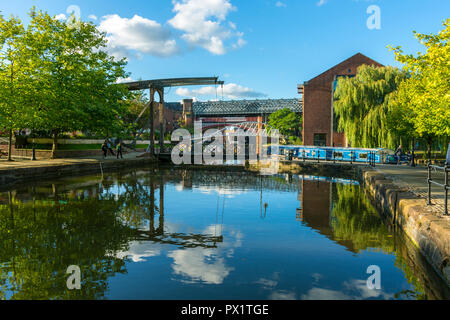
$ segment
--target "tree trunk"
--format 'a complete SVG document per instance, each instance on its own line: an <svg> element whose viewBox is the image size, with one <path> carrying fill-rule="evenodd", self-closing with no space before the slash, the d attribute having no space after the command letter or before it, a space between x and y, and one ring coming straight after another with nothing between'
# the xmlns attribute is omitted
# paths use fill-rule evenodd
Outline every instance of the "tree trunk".
<svg viewBox="0 0 450 320"><path fill-rule="evenodd" d="M54 133L53 136L53 140L52 149L51 158L53 159L57 158L56 157L57 141L58 133Z"/></svg>
<svg viewBox="0 0 450 320"><path fill-rule="evenodd" d="M12 158L12 140L13 130L11 129L9 130L9 134L8 151L8 161L13 161Z"/></svg>
<svg viewBox="0 0 450 320"><path fill-rule="evenodd" d="M429 137L427 140L427 148L428 158L431 162L431 150L432 142L432 138Z"/></svg>

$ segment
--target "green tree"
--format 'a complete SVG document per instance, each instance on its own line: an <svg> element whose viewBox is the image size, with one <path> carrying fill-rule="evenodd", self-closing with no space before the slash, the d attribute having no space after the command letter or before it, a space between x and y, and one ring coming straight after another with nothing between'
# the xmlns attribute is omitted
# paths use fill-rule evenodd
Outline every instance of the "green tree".
<svg viewBox="0 0 450 320"><path fill-rule="evenodd" d="M284 108L277 111L270 115L269 119L268 124L274 128L279 130L282 135L287 137L292 136L298 136L302 125L302 117L288 108Z"/></svg>
<svg viewBox="0 0 450 320"><path fill-rule="evenodd" d="M9 135L9 145L8 160L11 161L12 142L13 132L15 129L22 128L26 125L27 121L26 113L24 108L25 102L29 99L25 98L29 95L29 78L25 77L30 68L29 63L25 57L24 51L26 47L24 39L26 32L20 19L16 18L12 16L8 19L3 18L0 14L0 128L6 128Z"/></svg>
<svg viewBox="0 0 450 320"><path fill-rule="evenodd" d="M7 298L13 300L64 299L103 299L108 288L108 279L118 273L126 273L125 261L115 255L129 247L129 242L136 234L134 229L122 223L117 214L121 204L115 200L113 194L100 195L100 190L93 189L95 196L81 201L66 194L54 194L55 200L39 199L39 194L31 193L33 201L20 201L9 191L8 204L0 204L0 262L4 265L0 269L0 299L5 299L5 290L12 294ZM69 265L77 265L81 267L83 284L81 290L69 291L66 286L67 275L66 270Z"/></svg>
<svg viewBox="0 0 450 320"><path fill-rule="evenodd" d="M127 130L127 134L136 137L138 134L140 129L148 125L150 113L150 108L145 109L145 107L148 102L148 100L143 90L135 91L130 93L129 97L122 102L125 106L125 113L121 117Z"/></svg>
<svg viewBox="0 0 450 320"><path fill-rule="evenodd" d="M437 34L433 34L427 35L414 32L415 36L426 48L426 53L419 53L415 56L411 54L404 54L401 47L390 48L394 51L397 61L406 64L404 68L411 76L402 83L398 89L397 100L398 105L403 111L398 113L404 121L408 123L414 129L418 136L423 137L427 140L429 158L431 155L431 148L432 140L437 137L450 137L450 131L450 42L450 18L443 23L444 29Z"/></svg>
<svg viewBox="0 0 450 320"><path fill-rule="evenodd" d="M123 129L123 122L120 116L125 113L125 106L121 102L128 94L126 87L115 82L119 79L128 76L124 70L125 60L117 61L105 52L106 42L105 34L99 32L93 24L80 21L74 25L59 21L45 13L32 9L30 13L31 20L27 30L28 42L32 55L34 68L32 77L36 88L40 88L35 103L38 108L34 111L35 125L43 129L51 131L53 139L52 157L56 150L58 135L66 131L87 130L108 136L112 134L119 134Z"/></svg>
<svg viewBox="0 0 450 320"><path fill-rule="evenodd" d="M390 66L384 67L376 67L363 65L358 68L358 74L352 78L339 78L337 87L334 96L334 111L339 120L338 123L338 129L344 132L354 147L388 147L393 148L401 140L407 140L409 136L404 124L392 125L393 109L393 96L400 83L406 78L407 74L396 68ZM403 119L401 116L396 119Z"/></svg>

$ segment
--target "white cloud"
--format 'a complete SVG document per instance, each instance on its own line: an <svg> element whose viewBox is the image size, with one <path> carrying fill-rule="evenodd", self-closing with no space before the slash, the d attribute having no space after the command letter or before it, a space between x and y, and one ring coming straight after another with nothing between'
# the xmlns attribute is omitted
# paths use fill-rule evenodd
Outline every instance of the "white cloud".
<svg viewBox="0 0 450 320"><path fill-rule="evenodd" d="M132 82L136 81L130 77L126 77L128 78L118 78L116 81L116 83L120 84L121 83Z"/></svg>
<svg viewBox="0 0 450 320"><path fill-rule="evenodd" d="M324 4L328 1L326 0L318 0L320 1L316 4L319 6L325 5Z"/></svg>
<svg viewBox="0 0 450 320"><path fill-rule="evenodd" d="M275 7L286 7L288 6L284 3L280 1L277 1L275 5L277 6Z"/></svg>
<svg viewBox="0 0 450 320"><path fill-rule="evenodd" d="M191 95L191 91L189 89L185 88L177 88L176 90L176 94L180 96L189 96Z"/></svg>
<svg viewBox="0 0 450 320"><path fill-rule="evenodd" d="M55 19L58 20L66 20L67 18L65 14L59 14L55 16Z"/></svg>
<svg viewBox="0 0 450 320"><path fill-rule="evenodd" d="M233 45L233 49L237 49L241 48L247 43L244 39L240 38L239 38L237 42Z"/></svg>
<svg viewBox="0 0 450 320"><path fill-rule="evenodd" d="M108 51L118 58L124 57L128 57L132 54L149 54L160 57L166 57L174 55L178 53L178 49L176 41L172 36L171 31L155 21L136 15L132 19L123 18L116 14L102 17L99 27L99 30L107 33L108 47Z"/></svg>
<svg viewBox="0 0 450 320"><path fill-rule="evenodd" d="M255 91L247 87L232 83L223 85L223 96L230 99L256 98L266 97L267 95L263 93ZM180 96L188 97L209 96L216 96L216 87L210 86L206 87L202 87L198 89L190 90L186 88L178 88L175 93ZM217 92L218 96L222 96L222 89L218 87Z"/></svg>
<svg viewBox="0 0 450 320"><path fill-rule="evenodd" d="M88 16L89 19L97 21L95 20L97 20L97 16L92 14Z"/></svg>
<svg viewBox="0 0 450 320"><path fill-rule="evenodd" d="M189 45L201 47L216 55L226 54L226 50L224 41L234 35L230 29L226 27L224 23L229 12L237 9L231 5L230 0L182 0L180 1L174 0L174 6L173 10L177 15L167 22L174 28L183 32L182 37ZM228 23L229 27L234 31L236 26L232 23Z"/></svg>

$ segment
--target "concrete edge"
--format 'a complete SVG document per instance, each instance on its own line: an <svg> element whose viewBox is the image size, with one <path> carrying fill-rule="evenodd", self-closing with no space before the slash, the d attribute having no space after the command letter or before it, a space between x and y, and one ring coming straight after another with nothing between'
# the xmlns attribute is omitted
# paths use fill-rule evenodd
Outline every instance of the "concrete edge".
<svg viewBox="0 0 450 320"><path fill-rule="evenodd" d="M381 173L375 171L371 168L363 167L358 167L357 172L365 189L374 198L377 205L381 209L382 214L386 216L405 233L414 245L423 255L434 269L450 287L450 221L436 214L429 212L426 207L426 200L418 197L404 189L394 184L392 180L388 178Z"/></svg>
<svg viewBox="0 0 450 320"><path fill-rule="evenodd" d="M146 157L147 158L126 159L122 159L110 161L102 161L94 159L88 159L84 162L80 162L39 166L31 167L23 167L7 169L0 170L0 189L8 189L15 186L16 184L25 182L51 178L57 178L94 173L109 172L121 169L135 167L141 167L146 165L155 164L157 160Z"/></svg>

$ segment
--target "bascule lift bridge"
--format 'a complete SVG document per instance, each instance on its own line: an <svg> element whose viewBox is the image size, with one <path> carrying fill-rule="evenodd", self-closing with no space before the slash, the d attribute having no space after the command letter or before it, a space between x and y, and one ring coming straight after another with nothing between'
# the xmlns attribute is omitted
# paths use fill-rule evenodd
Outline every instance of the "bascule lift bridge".
<svg viewBox="0 0 450 320"><path fill-rule="evenodd" d="M220 81L218 77L196 77L192 78L182 78L160 79L131 82L124 83L130 91L145 90L149 89L149 101L145 106L135 122L136 124L143 118L146 111L150 110L148 121L141 127L132 144L133 148L137 140L148 127L150 134L150 143L147 150L150 154L155 155L155 147L154 143L155 131L155 120L154 118L156 107L158 111L158 120L156 124L159 128L160 133L159 138L160 153L164 153L164 138L166 130L166 122L164 118L164 107L175 105L181 106L181 104L167 103L164 102L164 96L165 88L184 86L188 86L211 85L216 87L216 98L217 96L217 87L222 86L222 101L195 102L191 108L196 117L202 120L204 124L204 129L215 127L216 128L222 128L231 125L247 130L265 130L266 125L263 119L263 115L268 115L282 108L288 108L295 112L302 113L302 106L298 99L258 100L223 101L223 89L224 81ZM155 93L159 94L159 102L155 101Z"/></svg>

